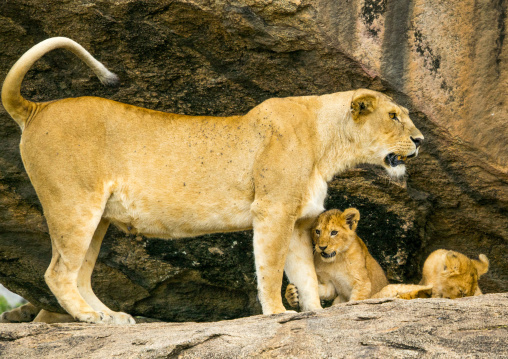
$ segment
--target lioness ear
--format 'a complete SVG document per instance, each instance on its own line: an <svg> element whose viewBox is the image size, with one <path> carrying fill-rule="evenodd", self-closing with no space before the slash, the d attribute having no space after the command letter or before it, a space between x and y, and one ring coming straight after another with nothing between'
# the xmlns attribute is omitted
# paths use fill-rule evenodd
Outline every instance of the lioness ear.
<svg viewBox="0 0 508 359"><path fill-rule="evenodd" d="M448 275L456 275L460 273L460 261L458 257L455 252L452 251L448 251L446 255L445 261L444 272Z"/></svg>
<svg viewBox="0 0 508 359"><path fill-rule="evenodd" d="M360 117L368 114L374 111L376 107L377 103L377 99L374 95L370 93L366 93L363 91L357 91L354 96L351 103L351 111L353 120L357 121Z"/></svg>
<svg viewBox="0 0 508 359"><path fill-rule="evenodd" d="M355 208L349 208L344 211L342 215L350 229L354 231L356 230L358 222L360 218L360 214L358 210Z"/></svg>
<svg viewBox="0 0 508 359"><path fill-rule="evenodd" d="M489 268L489 261L488 259L484 254L480 254L479 257L479 261L477 260L472 260L473 264L477 270L478 276L479 277L487 272Z"/></svg>

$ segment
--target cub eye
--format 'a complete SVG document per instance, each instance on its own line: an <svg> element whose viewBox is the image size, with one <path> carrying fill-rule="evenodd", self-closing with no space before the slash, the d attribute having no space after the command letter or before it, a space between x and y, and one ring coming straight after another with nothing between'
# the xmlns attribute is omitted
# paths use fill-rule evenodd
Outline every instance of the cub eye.
<svg viewBox="0 0 508 359"><path fill-rule="evenodd" d="M389 113L390 120L391 119L396 121L400 121L399 120L397 117L396 113Z"/></svg>
<svg viewBox="0 0 508 359"><path fill-rule="evenodd" d="M320 230L316 229L315 232L317 235L320 235L321 231L320 233Z"/></svg>
<svg viewBox="0 0 508 359"><path fill-rule="evenodd" d="M338 231L334 231L336 230L332 231L331 232L331 236L333 236L337 235Z"/></svg>

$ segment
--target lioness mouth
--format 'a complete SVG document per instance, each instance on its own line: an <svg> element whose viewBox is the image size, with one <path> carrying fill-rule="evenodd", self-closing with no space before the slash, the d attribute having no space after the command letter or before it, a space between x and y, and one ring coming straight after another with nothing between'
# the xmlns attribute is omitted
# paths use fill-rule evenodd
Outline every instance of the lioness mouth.
<svg viewBox="0 0 508 359"><path fill-rule="evenodd" d="M331 258L335 256L336 254L335 250L334 252L329 253L331 254L324 253L326 252L321 252L321 256L324 258Z"/></svg>
<svg viewBox="0 0 508 359"><path fill-rule="evenodd" d="M395 167L401 164L404 164L407 159L415 156L414 154L409 156L405 156L397 155L394 153L389 153L385 158L385 163L391 166L391 167Z"/></svg>

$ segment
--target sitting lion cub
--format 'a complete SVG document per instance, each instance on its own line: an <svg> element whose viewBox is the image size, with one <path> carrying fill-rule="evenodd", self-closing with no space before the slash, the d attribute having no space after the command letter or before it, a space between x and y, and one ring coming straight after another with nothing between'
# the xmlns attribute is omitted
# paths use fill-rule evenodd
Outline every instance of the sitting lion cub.
<svg viewBox="0 0 508 359"><path fill-rule="evenodd" d="M451 250L439 249L430 254L424 263L422 279L420 285L432 285L432 297L444 298L448 298L452 299L461 297L481 295L482 293L478 285L478 281L479 277L487 272L489 267L489 259L483 254L479 254L479 260L471 259L460 253Z"/></svg>
<svg viewBox="0 0 508 359"><path fill-rule="evenodd" d="M319 283L319 297L323 300L329 300L334 299L333 304L355 300L361 300L369 298L388 284L387 279L383 270L378 263L370 254L365 244L356 234L356 230L360 215L359 211L354 208L349 208L342 212L334 208L319 215L311 229L314 248L314 262ZM296 307L298 303L297 288L291 284L286 288L286 298L291 306Z"/></svg>

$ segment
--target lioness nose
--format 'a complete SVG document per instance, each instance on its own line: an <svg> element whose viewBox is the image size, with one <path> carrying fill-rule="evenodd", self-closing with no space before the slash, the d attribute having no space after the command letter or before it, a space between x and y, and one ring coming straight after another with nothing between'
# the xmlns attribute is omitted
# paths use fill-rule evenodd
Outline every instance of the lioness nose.
<svg viewBox="0 0 508 359"><path fill-rule="evenodd" d="M416 148L420 147L422 142L423 142L423 139L421 138L415 138L411 137L411 139L414 143L416 147Z"/></svg>
<svg viewBox="0 0 508 359"><path fill-rule="evenodd" d="M323 251L328 247L326 246L319 246L320 250Z"/></svg>

